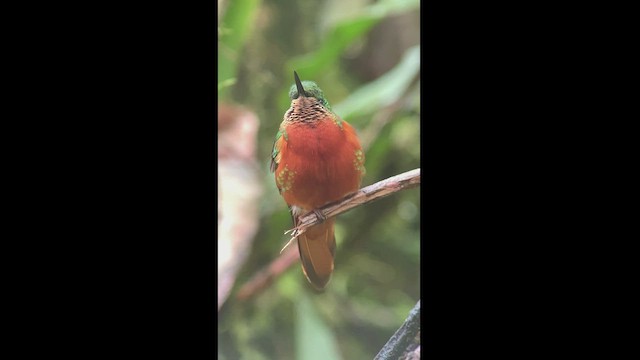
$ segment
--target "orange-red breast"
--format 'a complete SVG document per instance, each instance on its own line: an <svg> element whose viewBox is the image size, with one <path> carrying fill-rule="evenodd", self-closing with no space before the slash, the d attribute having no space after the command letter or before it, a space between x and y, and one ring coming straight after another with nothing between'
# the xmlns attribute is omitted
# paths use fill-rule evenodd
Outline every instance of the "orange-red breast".
<svg viewBox="0 0 640 360"><path fill-rule="evenodd" d="M317 209L330 202L336 201L348 194L358 190L364 173L364 155L359 140L353 127L334 113L320 88L314 82L308 81L301 82L296 72L294 72L295 83L290 90L291 106L286 112L277 134L271 157L271 171L275 172L276 185L291 210L295 227L298 216ZM306 232L298 237L298 245L303 272L311 284L318 290L325 288L333 272L335 251L334 218L327 218L323 222L308 228Z"/></svg>

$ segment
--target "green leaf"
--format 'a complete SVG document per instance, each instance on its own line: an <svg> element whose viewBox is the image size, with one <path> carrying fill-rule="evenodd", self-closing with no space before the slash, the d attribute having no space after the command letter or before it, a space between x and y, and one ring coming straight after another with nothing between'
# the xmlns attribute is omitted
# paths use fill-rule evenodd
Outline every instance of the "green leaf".
<svg viewBox="0 0 640 360"><path fill-rule="evenodd" d="M346 120L353 116L359 116L372 113L391 104L399 99L420 71L420 46L415 46L406 51L401 61L394 68L377 79L361 87L355 91L346 99L333 107L334 112Z"/></svg>
<svg viewBox="0 0 640 360"><path fill-rule="evenodd" d="M338 23L335 27L331 29L318 50L292 59L286 64L285 73L288 74L295 70L305 73L305 78L314 78L332 64L336 62L338 58L351 43L364 35L377 23L383 18L391 15L418 8L420 4L419 0L385 0L367 7L356 17Z"/></svg>
<svg viewBox="0 0 640 360"><path fill-rule="evenodd" d="M237 79L235 78L231 78L227 79L218 83L218 91L220 91L225 88L231 86L235 84Z"/></svg>
<svg viewBox="0 0 640 360"><path fill-rule="evenodd" d="M285 73L290 73L293 69L305 74L305 78L314 78L326 68L337 60L339 56L343 53L345 48L355 40L363 35L382 18L371 14L362 16L362 17L337 25L329 34L319 49L313 52L300 56L294 58L287 63Z"/></svg>
<svg viewBox="0 0 640 360"><path fill-rule="evenodd" d="M335 360L342 359L339 352L337 342L331 330L318 313L314 305L304 292L300 292L296 305L297 313L296 324L297 328L296 335L296 359L303 360Z"/></svg>
<svg viewBox="0 0 640 360"><path fill-rule="evenodd" d="M234 0L229 2L223 18L218 29L218 79L219 83L224 83L235 77L239 60L239 54L253 26L255 17L261 0ZM220 98L227 88L228 87L219 87L219 96Z"/></svg>

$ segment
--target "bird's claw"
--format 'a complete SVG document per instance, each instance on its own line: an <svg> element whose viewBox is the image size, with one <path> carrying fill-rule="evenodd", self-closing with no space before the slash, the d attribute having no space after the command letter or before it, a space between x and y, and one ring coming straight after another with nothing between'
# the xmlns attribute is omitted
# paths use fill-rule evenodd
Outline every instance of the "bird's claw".
<svg viewBox="0 0 640 360"><path fill-rule="evenodd" d="M315 209L314 208L313 212L316 216L318 218L318 222L321 223L325 221L326 219L326 215L325 217L321 210Z"/></svg>
<svg viewBox="0 0 640 360"><path fill-rule="evenodd" d="M280 253L282 253L291 243L301 232L299 227L295 226L297 227L295 227L284 232L285 235L291 233L291 238L285 245L281 250ZM315 209L312 212L315 214L318 220L318 223L322 223L326 220L326 216L323 214L321 210Z"/></svg>

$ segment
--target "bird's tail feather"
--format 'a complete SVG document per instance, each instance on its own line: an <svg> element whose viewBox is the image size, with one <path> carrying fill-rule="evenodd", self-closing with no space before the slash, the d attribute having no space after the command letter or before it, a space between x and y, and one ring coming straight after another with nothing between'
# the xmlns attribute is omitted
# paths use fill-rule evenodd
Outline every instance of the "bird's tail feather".
<svg viewBox="0 0 640 360"><path fill-rule="evenodd" d="M329 281L334 268L335 245L334 226L334 218L330 218L321 223L308 228L306 232L298 237L298 245L302 267L304 273L310 283L318 290L324 289Z"/></svg>

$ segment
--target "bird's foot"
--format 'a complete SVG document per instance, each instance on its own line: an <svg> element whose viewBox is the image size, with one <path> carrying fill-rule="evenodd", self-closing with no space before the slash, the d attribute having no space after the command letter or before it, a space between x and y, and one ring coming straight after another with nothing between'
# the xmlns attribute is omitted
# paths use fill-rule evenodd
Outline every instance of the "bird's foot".
<svg viewBox="0 0 640 360"><path fill-rule="evenodd" d="M285 245L281 250L280 253L281 253L290 245L292 241L302 233L303 233L305 229L301 229L301 227L297 226L284 232L284 234L288 234L291 233L291 238ZM311 211L316 215L316 216L318 220L318 224L324 222L327 218L322 212L321 210L315 209Z"/></svg>

